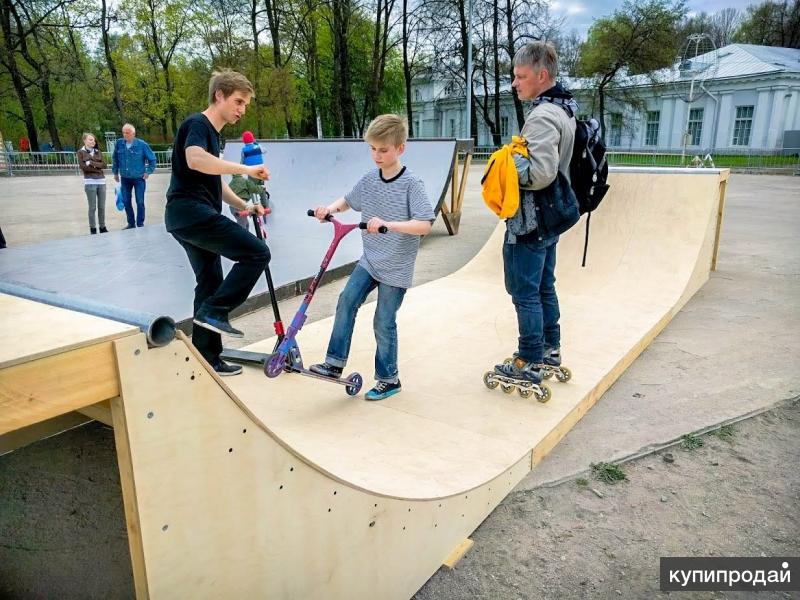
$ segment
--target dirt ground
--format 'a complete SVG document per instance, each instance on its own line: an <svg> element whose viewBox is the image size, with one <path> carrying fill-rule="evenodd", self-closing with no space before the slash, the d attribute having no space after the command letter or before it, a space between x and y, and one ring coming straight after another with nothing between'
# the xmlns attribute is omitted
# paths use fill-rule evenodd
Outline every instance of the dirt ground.
<svg viewBox="0 0 800 600"><path fill-rule="evenodd" d="M725 440L713 434L703 436L704 445L698 449L671 448L622 465L628 479L610 486L586 474L587 486L575 478L557 485L515 492L508 496L471 536L476 545L451 572L442 568L416 595L415 600L472 599L658 598L670 595L682 598L742 598L754 595L743 592L659 592L659 557L669 556L800 556L800 402L795 401L733 426L733 435ZM800 598L800 592L759 592L757 598ZM670 464L663 459L667 453L675 460Z"/></svg>

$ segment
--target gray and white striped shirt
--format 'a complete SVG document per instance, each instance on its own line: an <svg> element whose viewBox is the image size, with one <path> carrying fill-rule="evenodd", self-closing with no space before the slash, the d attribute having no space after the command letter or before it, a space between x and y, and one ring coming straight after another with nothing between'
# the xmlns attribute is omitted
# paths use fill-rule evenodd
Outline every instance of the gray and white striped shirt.
<svg viewBox="0 0 800 600"><path fill-rule="evenodd" d="M362 214L362 220L366 222L375 216L387 221L427 220L432 222L436 218L425 190L424 183L404 166L400 173L390 180L384 180L379 169L370 170L345 197L348 206ZM376 281L401 288L411 287L415 262L420 242L420 236L390 231L385 234L369 234L364 230L362 237L364 251L359 263Z"/></svg>

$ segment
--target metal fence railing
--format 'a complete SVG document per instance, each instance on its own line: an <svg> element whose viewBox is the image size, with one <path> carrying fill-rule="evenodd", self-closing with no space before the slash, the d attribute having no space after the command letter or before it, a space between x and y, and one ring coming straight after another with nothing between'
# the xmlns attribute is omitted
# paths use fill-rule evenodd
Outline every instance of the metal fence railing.
<svg viewBox="0 0 800 600"><path fill-rule="evenodd" d="M735 172L775 173L800 175L800 148L787 148L768 151L732 148L717 149L711 154L687 152L685 156L673 150L666 151L650 150L623 150L610 149L607 154L610 166L702 167L729 168ZM72 152L32 152L0 151L0 176L37 175L64 173L80 174L76 154ZM473 161L487 160L496 149L492 146L476 146L473 153ZM171 169L171 151L155 151L157 162L157 168ZM104 153L110 168L111 158L109 153Z"/></svg>
<svg viewBox="0 0 800 600"><path fill-rule="evenodd" d="M76 152L32 152L0 151L0 176L35 175L80 173ZM171 168L171 151L155 151L157 163L157 168ZM104 155L109 166L110 173L111 157L110 153L105 152Z"/></svg>
<svg viewBox="0 0 800 600"><path fill-rule="evenodd" d="M609 164L613 166L697 167L729 168L735 172L752 172L790 174L800 175L800 148L787 148L768 151L733 148L722 148L710 153L698 153L689 151L684 155L673 150L665 151L643 150L622 150L610 149L607 153ZM480 146L475 148L473 160L487 160L496 149L492 146Z"/></svg>

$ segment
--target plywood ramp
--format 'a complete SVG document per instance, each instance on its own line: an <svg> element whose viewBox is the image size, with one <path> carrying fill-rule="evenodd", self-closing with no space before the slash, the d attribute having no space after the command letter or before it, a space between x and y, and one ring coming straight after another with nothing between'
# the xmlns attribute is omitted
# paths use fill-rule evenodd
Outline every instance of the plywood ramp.
<svg viewBox="0 0 800 600"><path fill-rule="evenodd" d="M136 327L7 295L0 293L0 435L26 427L117 396L119 392L116 360L111 340L134 334L138 331Z"/></svg>
<svg viewBox="0 0 800 600"><path fill-rule="evenodd" d="M288 374L270 381L256 368L222 382L182 337L166 347L148 350L142 335L115 340L122 400L112 402L122 472L137 595L158 598L406 598L412 595L532 467L556 444L708 278L719 233L721 188L728 171L614 170L610 195L592 218L588 266L582 270L583 225L576 226L559 244L558 274L564 359L575 375L568 384L551 383L553 398L546 404L484 388L481 374L516 349L516 317L503 283L502 224L476 258L455 274L409 291L399 315L401 394L377 404L346 396L340 387ZM374 349L371 321L375 305L366 305L358 316L348 371L361 371L370 386ZM332 322L328 319L306 326L299 339L306 363L322 361ZM267 352L274 345L268 339L250 348Z"/></svg>

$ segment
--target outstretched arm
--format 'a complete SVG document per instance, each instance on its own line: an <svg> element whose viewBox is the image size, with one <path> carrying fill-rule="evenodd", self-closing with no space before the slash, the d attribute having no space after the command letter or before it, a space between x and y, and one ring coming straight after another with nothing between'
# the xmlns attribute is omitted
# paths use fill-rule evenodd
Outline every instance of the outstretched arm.
<svg viewBox="0 0 800 600"><path fill-rule="evenodd" d="M229 161L226 161L214 156L199 146L188 146L185 151L186 158L189 168L206 174L213 175L238 174L251 176L258 179L265 180L270 178L269 171L265 165L259 165L249 166Z"/></svg>

